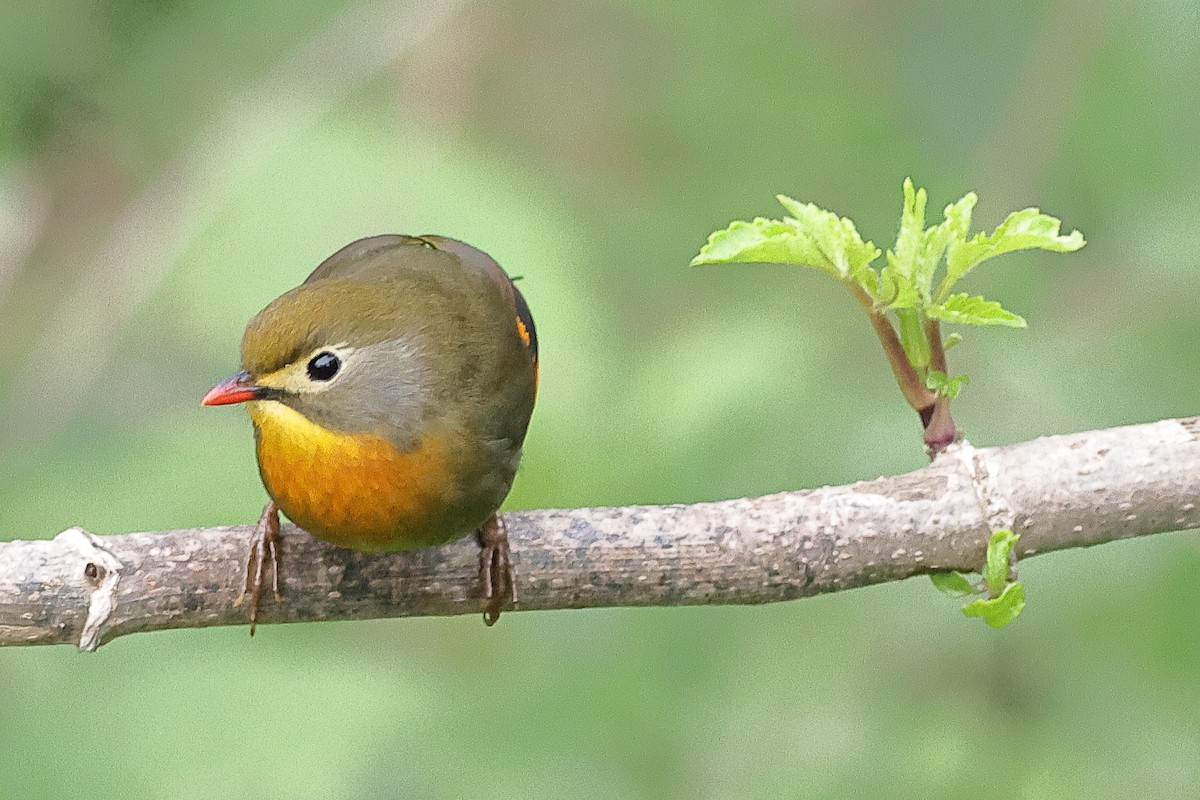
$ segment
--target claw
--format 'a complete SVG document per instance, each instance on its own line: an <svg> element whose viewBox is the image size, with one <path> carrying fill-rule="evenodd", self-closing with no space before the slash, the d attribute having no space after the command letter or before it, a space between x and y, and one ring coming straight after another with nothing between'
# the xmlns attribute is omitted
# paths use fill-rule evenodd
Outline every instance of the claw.
<svg viewBox="0 0 1200 800"><path fill-rule="evenodd" d="M482 590L482 609L484 621L487 626L496 624L506 600L515 608L518 604L518 594L506 527L498 514L494 514L475 533L481 547L479 562L479 579Z"/></svg>
<svg viewBox="0 0 1200 800"><path fill-rule="evenodd" d="M263 591L267 562L271 565L271 587L276 603L281 600L279 581L281 562L280 537L280 524L278 510L273 501L266 505L251 538L246 561L243 590L241 594L233 603L234 607L241 606L248 598L247 611L250 627L250 636L254 635Z"/></svg>

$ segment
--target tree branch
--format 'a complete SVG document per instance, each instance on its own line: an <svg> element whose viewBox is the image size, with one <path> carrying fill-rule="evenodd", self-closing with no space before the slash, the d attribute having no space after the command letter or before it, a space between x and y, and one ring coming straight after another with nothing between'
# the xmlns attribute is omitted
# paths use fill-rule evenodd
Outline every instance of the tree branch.
<svg viewBox="0 0 1200 800"><path fill-rule="evenodd" d="M1020 556L1200 526L1200 417L1044 438L1010 446L977 450L964 442L950 448L927 467L908 474L848 485L701 504L513 512L506 514L523 610L595 607L768 603L896 580L937 570L978 570L992 530L1008 526L1021 534ZM242 585L242 565L251 525L95 537L75 527L50 540L0 543L0 645L75 643L85 650L129 633L175 628L243 624L246 613L234 604ZM471 538L443 547L403 553L365 554L334 547L285 525L283 602L264 602L262 623L478 613L477 548Z"/></svg>

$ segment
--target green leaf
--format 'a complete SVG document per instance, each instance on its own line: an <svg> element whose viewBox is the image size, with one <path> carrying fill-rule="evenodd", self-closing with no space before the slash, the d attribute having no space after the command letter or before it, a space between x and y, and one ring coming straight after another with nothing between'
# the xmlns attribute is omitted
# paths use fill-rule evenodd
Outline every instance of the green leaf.
<svg viewBox="0 0 1200 800"><path fill-rule="evenodd" d="M944 224L947 234L947 244L952 242L960 243L966 240L974 208L977 202L977 195L973 192L969 192L955 203L948 205L944 210Z"/></svg>
<svg viewBox="0 0 1200 800"><path fill-rule="evenodd" d="M925 189L915 190L911 178L906 178L903 185L904 203L894 253L889 252L889 265L894 262L898 274L911 281L913 268L919 253L925 230L924 224L927 195Z"/></svg>
<svg viewBox="0 0 1200 800"><path fill-rule="evenodd" d="M1008 579L1011 554L1020 536L1007 529L1001 529L993 532L988 545L985 565L982 575L993 597L1000 594Z"/></svg>
<svg viewBox="0 0 1200 800"><path fill-rule="evenodd" d="M1001 628L1015 620L1025 606L1025 595L1023 585L1019 582L1008 583L1010 557L1020 536L1007 529L1002 529L994 532L990 538L987 550L986 563L982 572L990 597L974 600L962 606L961 610L965 617L981 617L990 627ZM931 573L930 579L938 590L951 597L963 597L977 591L964 576L956 572Z"/></svg>
<svg viewBox="0 0 1200 800"><path fill-rule="evenodd" d="M780 202L797 217L781 221L757 218L751 222L735 221L726 228L713 233L692 262L692 266L716 263L780 263L814 267L841 280L853 280L875 297L878 291L878 275L868 266L881 252L870 243L862 241L852 222L810 204L801 204L780 195Z"/></svg>
<svg viewBox="0 0 1200 800"><path fill-rule="evenodd" d="M965 241L969 228L973 210L978 198L973 192L967 194L956 203L947 206L944 210L944 222L925 231L919 258L914 271L914 281L921 296L927 304L931 301L933 277L948 246L952 243L960 243Z"/></svg>
<svg viewBox="0 0 1200 800"><path fill-rule="evenodd" d="M791 225L780 221L757 218L751 222L735 221L725 229L714 232L691 263L692 266L716 263L779 263L812 266L827 272L837 278L841 277L835 265L826 259L812 238Z"/></svg>
<svg viewBox="0 0 1200 800"><path fill-rule="evenodd" d="M968 271L985 260L1005 253L1027 249L1039 249L1057 252L1072 252L1084 246L1085 241L1081 233L1077 230L1066 236L1060 234L1061 220L1041 213L1036 207L1011 213L990 235L981 233L969 240L961 239L952 238L947 245L947 274L939 288L938 299L944 298L957 281Z"/></svg>
<svg viewBox="0 0 1200 800"><path fill-rule="evenodd" d="M930 303L934 275L950 241L961 242L965 240L976 196L970 193L944 210L944 222L924 230L924 220L928 193L923 189L915 189L911 179L906 179L904 185L904 204L895 249L887 252L888 263L882 271L881 278L885 288L884 295L895 295L886 305L893 308L909 308Z"/></svg>
<svg viewBox="0 0 1200 800"><path fill-rule="evenodd" d="M880 272L880 291L876 298L884 308L907 309L915 307L920 299L919 295L910 278L905 275L897 260L897 256L889 250L886 255L887 263Z"/></svg>
<svg viewBox="0 0 1200 800"><path fill-rule="evenodd" d="M890 250L886 253L887 263L881 271L882 301L886 307L901 309L914 307L920 297L914 284L913 277L925 233L924 222L927 195L925 189L915 190L911 178L906 178L903 187L904 201L899 230L894 251Z"/></svg>
<svg viewBox="0 0 1200 800"><path fill-rule="evenodd" d="M969 376L964 374L951 378L944 372L937 370L929 370L925 378L925 386L939 395L953 399L959 395L963 386L969 382Z"/></svg>
<svg viewBox="0 0 1200 800"><path fill-rule="evenodd" d="M962 342L963 338L959 333L955 332L945 336L943 347L944 351L948 351L958 344Z"/></svg>
<svg viewBox="0 0 1200 800"><path fill-rule="evenodd" d="M872 286L877 283L876 275L869 266L882 252L870 242L864 242L850 219L842 218L811 203L803 204L783 195L776 195L779 201L792 216L784 221L812 239L821 254L843 279L849 278L864 286ZM870 278L864 278L864 273L870 273Z"/></svg>
<svg viewBox="0 0 1200 800"><path fill-rule="evenodd" d="M962 613L968 617L982 617L986 624L994 628L1001 628L1014 621L1025 607L1025 596L1023 585L1019 582L1014 582L1005 587L1000 596L990 599L978 599L962 607Z"/></svg>
<svg viewBox="0 0 1200 800"><path fill-rule="evenodd" d="M1012 327L1027 327L1023 318L1002 308L999 303L987 300L980 296L970 296L963 293L952 295L941 302L928 307L925 312L929 317L952 323L983 325L1000 325Z"/></svg>
<svg viewBox="0 0 1200 800"><path fill-rule="evenodd" d="M930 573L929 577L932 583L942 593L953 598L968 596L975 593L975 589L964 575L956 571Z"/></svg>

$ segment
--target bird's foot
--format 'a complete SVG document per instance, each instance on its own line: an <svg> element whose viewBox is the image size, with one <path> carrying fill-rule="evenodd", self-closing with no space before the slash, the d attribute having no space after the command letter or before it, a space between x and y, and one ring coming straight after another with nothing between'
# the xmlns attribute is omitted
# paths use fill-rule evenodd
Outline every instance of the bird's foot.
<svg viewBox="0 0 1200 800"><path fill-rule="evenodd" d="M280 523L278 509L274 502L269 502L266 506L251 538L246 562L243 591L233 605L238 606L247 601L247 610L250 626L250 635L254 636L261 598L264 588L266 568L269 561L271 568L271 587L276 602L280 601L279 581L281 562L280 553L281 547Z"/></svg>
<svg viewBox="0 0 1200 800"><path fill-rule="evenodd" d="M482 604L483 618L486 625L491 626L498 620L503 605L509 600L514 608L518 605L518 596L513 565L510 556L510 548L505 525L499 514L493 514L475 533L481 547L479 563L479 577L483 598Z"/></svg>

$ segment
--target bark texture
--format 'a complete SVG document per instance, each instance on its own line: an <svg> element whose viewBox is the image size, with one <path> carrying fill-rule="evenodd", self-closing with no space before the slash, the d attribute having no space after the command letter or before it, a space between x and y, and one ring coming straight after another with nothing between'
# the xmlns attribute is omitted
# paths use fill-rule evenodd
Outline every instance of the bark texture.
<svg viewBox="0 0 1200 800"><path fill-rule="evenodd" d="M1155 533L1200 527L1200 417L1043 438L1000 448L978 449L960 442L914 473L845 485L700 504L506 512L522 610L598 607L768 603L907 578L940 569L978 570L992 530L1008 527L1021 534L1019 557ZM245 624L245 610L234 605L242 586L244 556L252 525L97 537L75 527L49 540L0 542L0 645L75 644L86 651L123 634L173 628ZM472 537L448 546L404 553L368 554L337 548L286 524L283 531L283 602L264 600L260 623L480 613L476 544Z"/></svg>

